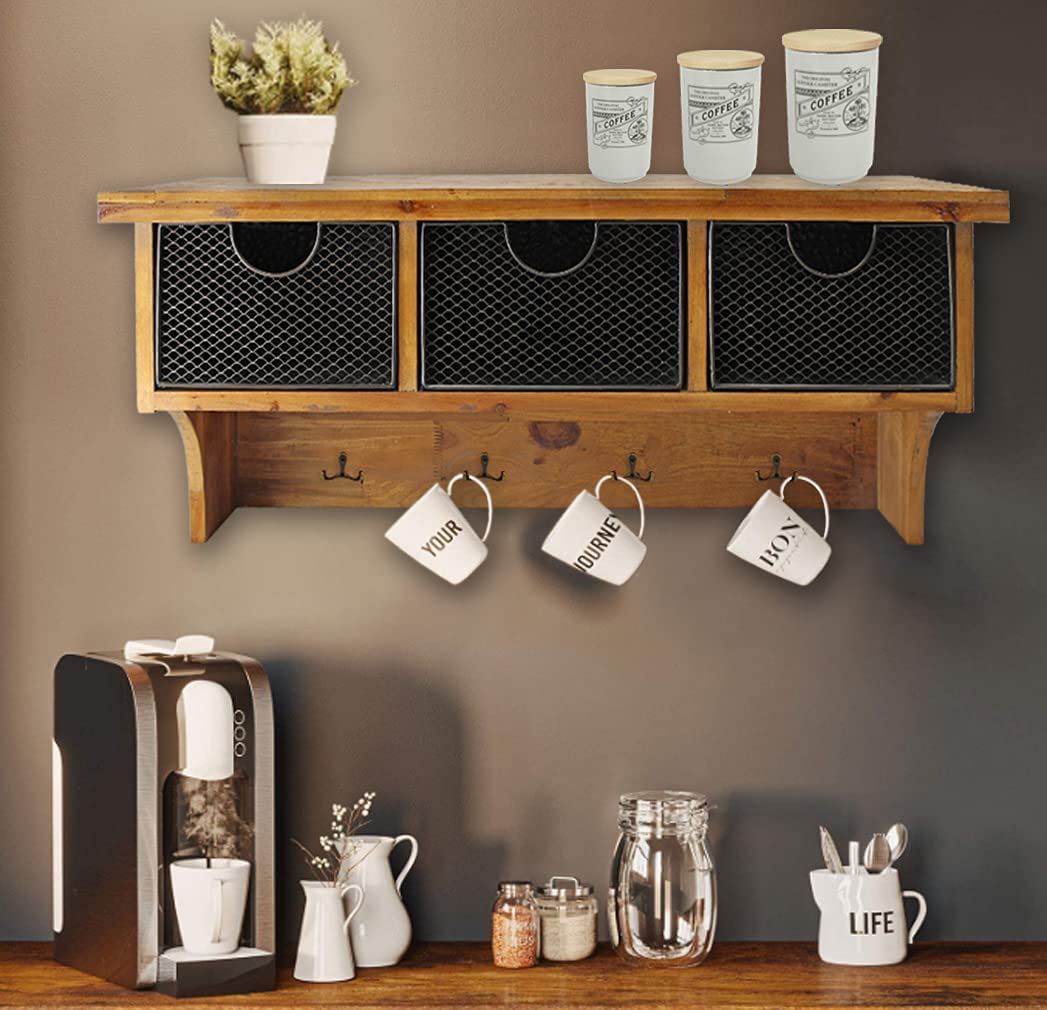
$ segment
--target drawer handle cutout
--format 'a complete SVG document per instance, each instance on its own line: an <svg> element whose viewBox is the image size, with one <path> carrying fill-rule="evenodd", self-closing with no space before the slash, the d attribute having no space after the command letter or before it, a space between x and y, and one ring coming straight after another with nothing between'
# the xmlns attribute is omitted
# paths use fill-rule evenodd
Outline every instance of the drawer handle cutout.
<svg viewBox="0 0 1047 1010"><path fill-rule="evenodd" d="M321 227L320 222L230 222L229 237L233 250L243 265L252 272L269 277L284 277L293 275L306 267L313 259L320 245Z"/></svg>
<svg viewBox="0 0 1047 1010"><path fill-rule="evenodd" d="M812 274L829 279L843 278L856 273L868 263L874 251L878 232L875 224L848 222L793 222L786 224L786 235L790 251L799 265Z"/></svg>
<svg viewBox="0 0 1047 1010"><path fill-rule="evenodd" d="M522 269L539 276L550 278L567 276L582 268L592 256L597 244L599 229L598 222L588 221L516 221L503 223L506 245L510 254Z"/></svg>

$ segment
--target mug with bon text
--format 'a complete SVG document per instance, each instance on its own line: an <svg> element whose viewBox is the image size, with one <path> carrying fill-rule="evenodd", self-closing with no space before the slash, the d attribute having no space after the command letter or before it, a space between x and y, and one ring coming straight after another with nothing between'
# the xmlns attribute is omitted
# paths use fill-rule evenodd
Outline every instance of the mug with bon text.
<svg viewBox="0 0 1047 1010"><path fill-rule="evenodd" d="M386 532L385 537L419 563L452 584L458 584L468 577L487 557L486 540L490 532L493 516L493 504L490 493L482 480L462 472L449 481L446 490L437 482L403 514ZM476 534L450 496L455 483L464 477L479 486L485 496L488 510L486 527L482 536Z"/></svg>
<svg viewBox="0 0 1047 1010"><path fill-rule="evenodd" d="M810 878L813 895L821 914L818 941L819 957L828 963L846 965L885 965L899 963L907 957L908 949L926 917L927 903L918 891L901 890L898 872L892 867L880 873L833 873L826 869L811 871ZM915 900L918 905L917 915L911 927L907 927L903 898Z"/></svg>
<svg viewBox="0 0 1047 1010"><path fill-rule="evenodd" d="M802 586L808 585L824 568L831 554L831 548L826 539L829 531L829 506L822 488L813 479L795 474L784 479L778 493L768 489L756 503L734 533L727 546L728 551L764 571ZM816 489L821 499L824 512L824 531L820 534L784 501L786 488L794 479L804 481Z"/></svg>
<svg viewBox="0 0 1047 1010"><path fill-rule="evenodd" d="M610 474L599 479L593 493L582 489L543 541L542 550L566 564L586 574L614 585L622 585L633 575L643 560L647 549L642 539L645 525L644 503L637 487L626 478ZM636 497L639 510L639 529L634 534L599 498L601 488L607 480L616 480L628 486Z"/></svg>

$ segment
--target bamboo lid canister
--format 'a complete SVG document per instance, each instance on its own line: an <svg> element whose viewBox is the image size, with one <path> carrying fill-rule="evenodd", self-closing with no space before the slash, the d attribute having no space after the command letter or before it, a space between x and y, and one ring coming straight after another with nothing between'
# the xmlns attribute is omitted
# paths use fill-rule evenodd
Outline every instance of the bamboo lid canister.
<svg viewBox="0 0 1047 1010"><path fill-rule="evenodd" d="M603 181L614 183L634 182L644 178L649 171L651 156L651 131L653 120L654 86L657 75L653 70L617 68L586 71L583 75L585 89L588 159L590 172Z"/></svg>

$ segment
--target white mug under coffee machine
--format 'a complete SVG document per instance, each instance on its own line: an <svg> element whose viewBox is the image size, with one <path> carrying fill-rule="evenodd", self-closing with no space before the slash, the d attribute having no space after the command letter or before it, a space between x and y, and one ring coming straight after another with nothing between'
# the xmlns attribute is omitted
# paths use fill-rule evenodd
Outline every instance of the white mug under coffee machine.
<svg viewBox="0 0 1047 1010"><path fill-rule="evenodd" d="M899 963L907 957L908 949L926 917L927 907L925 899L918 891L901 890L898 871L892 867L878 873L834 873L826 869L811 871L810 878L813 895L821 914L818 941L819 957L829 963L847 965L885 965ZM917 915L911 927L907 927L903 898L911 898L918 903Z"/></svg>
<svg viewBox="0 0 1047 1010"><path fill-rule="evenodd" d="M273 715L269 681L260 663L245 656L215 652L212 638L186 635L177 641L141 640L128 642L122 651L62 656L54 672L53 803L54 861L54 951L56 960L131 988L155 988L174 996L254 992L275 988Z"/></svg>

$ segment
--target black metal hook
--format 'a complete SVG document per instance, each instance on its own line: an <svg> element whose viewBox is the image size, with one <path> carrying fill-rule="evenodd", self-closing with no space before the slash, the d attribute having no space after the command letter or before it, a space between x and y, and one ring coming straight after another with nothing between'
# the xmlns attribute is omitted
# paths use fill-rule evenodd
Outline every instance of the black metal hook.
<svg viewBox="0 0 1047 1010"><path fill-rule="evenodd" d="M328 475L326 469L321 470L324 481L328 481L336 479L346 479L352 481L363 482L363 473L361 469L354 477L346 473L347 453L343 452L339 454L339 472L336 474Z"/></svg>
<svg viewBox="0 0 1047 1010"><path fill-rule="evenodd" d="M505 477L505 470L500 471L500 475L496 477L488 473L489 457L488 452L483 452L480 457L481 461L481 472L476 475L477 479L483 479L495 482L501 482ZM468 469L463 471L463 476L468 479L470 476Z"/></svg>
<svg viewBox="0 0 1047 1010"><path fill-rule="evenodd" d="M646 482L650 482L653 478L653 471L649 470L645 477L636 472L637 455L634 453L630 453L628 458L629 466L629 472L624 477L627 479ZM619 480L620 478L616 470L612 470L611 475L614 480Z"/></svg>
<svg viewBox="0 0 1047 1010"><path fill-rule="evenodd" d="M787 475L782 474L780 471L781 455L777 453L772 455L773 473L765 477L759 470L754 471L755 479L759 481L780 480L785 480ZM796 477L796 471L793 471L792 477Z"/></svg>

